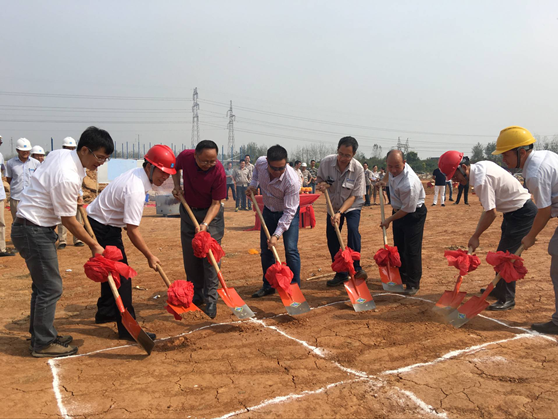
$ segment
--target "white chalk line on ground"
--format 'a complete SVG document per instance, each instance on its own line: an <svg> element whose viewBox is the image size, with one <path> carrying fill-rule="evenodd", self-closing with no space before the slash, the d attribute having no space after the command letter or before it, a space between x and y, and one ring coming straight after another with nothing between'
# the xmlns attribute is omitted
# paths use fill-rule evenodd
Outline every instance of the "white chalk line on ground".
<svg viewBox="0 0 558 419"><path fill-rule="evenodd" d="M60 413L65 419L70 418L64 405L62 399L58 374L58 370L55 364L61 361L72 358L88 356L108 351L135 346L135 344L125 345L102 349L82 354L78 354L67 357L52 359L48 361L53 377L53 387L58 406ZM241 323L242 321L217 323L200 327L184 333L174 336L158 339L156 341L163 341L180 337L202 330L213 327ZM479 316L495 322L505 327L512 329L518 329L526 332L527 334L555 341L552 337L522 328L508 325L504 322L488 317L481 315ZM339 368L360 378L358 380L371 380L375 378L363 372L350 369L344 367L335 361L330 360ZM435 303L430 300L418 297L413 297L395 293L375 293L376 296L397 296L431 303ZM315 347L304 342L304 346L311 350L311 352L325 358L324 354L325 350ZM311 308L313 310L339 304L344 304L351 300L342 300ZM258 320L253 318L249 320L263 323L263 320L276 318L289 315L285 313L283 313ZM264 325L264 327L273 328L284 336L301 343L298 339L291 337L273 326ZM418 368L421 364L415 364L414 368ZM343 382L335 383L337 386ZM328 390L325 386L323 391ZM425 406L429 405L423 402ZM428 365L428 362L423 365ZM231 414L235 415L240 413ZM380 374L386 374L386 372Z"/></svg>
<svg viewBox="0 0 558 419"><path fill-rule="evenodd" d="M405 390L395 387L395 389L402 393L414 402L420 409L426 413L431 414L435 416L440 418L447 419L447 414L444 412L439 413L431 406L426 403L420 399L413 393L407 390Z"/></svg>
<svg viewBox="0 0 558 419"><path fill-rule="evenodd" d="M58 374L58 370L55 364L55 359L51 359L48 361L53 377L53 383L52 383L55 396L60 414L64 419L70 419L66 409L62 401L62 397L60 391L60 384Z"/></svg>

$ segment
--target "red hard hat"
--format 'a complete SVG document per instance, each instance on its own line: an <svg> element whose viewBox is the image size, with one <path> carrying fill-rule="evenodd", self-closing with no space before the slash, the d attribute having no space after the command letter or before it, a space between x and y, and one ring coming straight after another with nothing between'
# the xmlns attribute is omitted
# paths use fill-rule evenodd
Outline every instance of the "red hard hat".
<svg viewBox="0 0 558 419"><path fill-rule="evenodd" d="M453 150L451 150L444 153L439 159L438 166L441 172L446 175L446 179L451 180L460 164L463 159L464 153Z"/></svg>
<svg viewBox="0 0 558 419"><path fill-rule="evenodd" d="M164 172L172 175L176 173L175 164L176 166L176 158L171 148L165 145L156 145L149 149L147 153L143 158Z"/></svg>

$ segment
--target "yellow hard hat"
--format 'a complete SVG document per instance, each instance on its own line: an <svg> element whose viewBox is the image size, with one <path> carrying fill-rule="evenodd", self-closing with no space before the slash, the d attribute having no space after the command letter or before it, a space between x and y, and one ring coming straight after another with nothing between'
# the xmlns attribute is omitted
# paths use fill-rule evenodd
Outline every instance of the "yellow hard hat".
<svg viewBox="0 0 558 419"><path fill-rule="evenodd" d="M501 131L496 143L496 148L492 154L494 155L498 155L519 147L526 146L535 143L536 141L532 134L526 129L518 126L510 126Z"/></svg>

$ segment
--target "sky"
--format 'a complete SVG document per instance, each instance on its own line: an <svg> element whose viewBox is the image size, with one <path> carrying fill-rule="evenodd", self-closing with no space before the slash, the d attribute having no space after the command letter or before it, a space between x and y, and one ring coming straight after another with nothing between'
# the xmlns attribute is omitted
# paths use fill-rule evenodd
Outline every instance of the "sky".
<svg viewBox="0 0 558 419"><path fill-rule="evenodd" d="M60 147L65 136L77 138L91 124L109 131L119 151L126 142L129 148L159 143L190 149L192 141L192 89L198 89L200 139L212 139L221 147L228 148L227 111L232 100L236 148L249 142L268 145L280 144L291 150L316 143L334 147L342 136L354 135L366 157L371 155L375 143L386 152L397 145L398 137L422 158L435 157L451 148L470 153L473 144L495 141L500 130L511 125L523 126L538 136L558 135L558 1L516 1L288 1L123 1L0 0L0 133L4 142L0 149L5 156L11 154L11 141L24 137L48 150Z"/></svg>

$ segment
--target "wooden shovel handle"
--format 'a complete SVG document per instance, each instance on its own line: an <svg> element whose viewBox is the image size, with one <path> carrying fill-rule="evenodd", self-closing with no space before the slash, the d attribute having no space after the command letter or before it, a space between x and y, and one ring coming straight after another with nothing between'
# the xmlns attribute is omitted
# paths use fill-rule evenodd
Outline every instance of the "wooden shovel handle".
<svg viewBox="0 0 558 419"><path fill-rule="evenodd" d="M214 257L213 252L209 249L208 254L210 261L217 273L220 282L222 287L226 290L228 289L222 277L219 266ZM178 194L180 201L190 217L195 227L199 229L199 224L189 206L182 195Z"/></svg>
<svg viewBox="0 0 558 419"><path fill-rule="evenodd" d="M271 237L268 229L258 204L252 191L250 191L250 197L256 210L261 222L261 227L263 228L267 238L270 241ZM276 246L272 246L272 250L275 258L277 262L281 263L278 253L275 247Z"/></svg>
<svg viewBox="0 0 558 419"><path fill-rule="evenodd" d="M344 243L342 238L340 232L338 225L334 222L334 226L339 243L342 250L345 249ZM331 217L333 217L334 213L334 211L332 205L327 188L326 188L324 192L324 194L326 198L327 205L330 212L332 214Z"/></svg>
<svg viewBox="0 0 558 419"><path fill-rule="evenodd" d="M163 280L167 286L168 289L171 285L171 283L160 264L156 264L156 269L159 273Z"/></svg>
<svg viewBox="0 0 558 419"><path fill-rule="evenodd" d="M381 218L382 224L385 220L384 200L383 198L383 188L384 187L380 186L379 190L380 206L381 214ZM382 226L383 234L384 247L387 246L387 232L385 226Z"/></svg>
<svg viewBox="0 0 558 419"><path fill-rule="evenodd" d="M125 308L123 304L122 300L120 296L111 273L109 271L108 276L108 282L116 302L118 308L121 314L125 312Z"/></svg>
<svg viewBox="0 0 558 419"><path fill-rule="evenodd" d="M87 214L85 210L82 206L78 206L78 210L80 213L82 217L84 224L84 226L89 235L93 238L95 238L95 235L91 227Z"/></svg>

